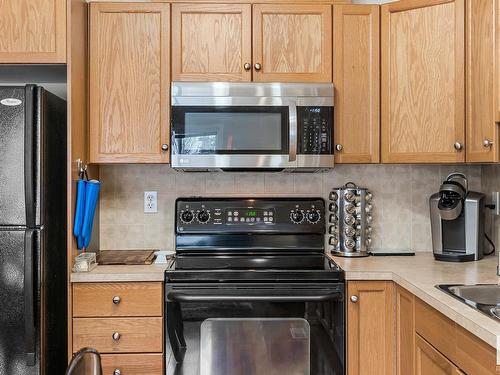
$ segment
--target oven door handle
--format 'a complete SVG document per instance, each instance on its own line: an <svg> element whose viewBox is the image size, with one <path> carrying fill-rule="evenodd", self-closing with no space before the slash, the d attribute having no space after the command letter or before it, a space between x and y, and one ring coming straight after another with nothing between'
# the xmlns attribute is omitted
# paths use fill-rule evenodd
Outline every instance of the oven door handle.
<svg viewBox="0 0 500 375"><path fill-rule="evenodd" d="M298 128L297 107L296 102L292 100L289 104L289 162L293 162L297 160L298 136Z"/></svg>
<svg viewBox="0 0 500 375"><path fill-rule="evenodd" d="M322 302L335 300L339 301L343 300L343 293L338 291L332 291L320 290L316 291L292 290L284 291L279 289L275 290L258 291L241 289L227 290L201 290L179 291L172 290L167 293L167 298L169 301L182 302Z"/></svg>

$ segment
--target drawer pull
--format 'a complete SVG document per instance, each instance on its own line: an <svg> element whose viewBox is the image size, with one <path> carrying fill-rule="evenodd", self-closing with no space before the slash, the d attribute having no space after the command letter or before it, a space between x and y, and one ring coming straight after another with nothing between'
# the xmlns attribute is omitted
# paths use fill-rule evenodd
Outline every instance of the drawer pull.
<svg viewBox="0 0 500 375"><path fill-rule="evenodd" d="M358 302L358 296L354 295L350 297L351 302L356 303Z"/></svg>
<svg viewBox="0 0 500 375"><path fill-rule="evenodd" d="M116 368L118 369L116 369L113 371L113 375L121 375L121 373L120 369Z"/></svg>
<svg viewBox="0 0 500 375"><path fill-rule="evenodd" d="M112 337L114 341L118 341L120 339L121 335L119 332L114 332L112 335Z"/></svg>
<svg viewBox="0 0 500 375"><path fill-rule="evenodd" d="M113 304L117 305L121 302L121 298L118 296L114 296L112 300L113 302Z"/></svg>

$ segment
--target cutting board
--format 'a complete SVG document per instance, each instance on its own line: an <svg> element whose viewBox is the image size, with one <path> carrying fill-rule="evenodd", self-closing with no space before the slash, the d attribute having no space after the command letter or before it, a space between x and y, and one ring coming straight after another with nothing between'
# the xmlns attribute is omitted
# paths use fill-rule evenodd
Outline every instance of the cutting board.
<svg viewBox="0 0 500 375"><path fill-rule="evenodd" d="M155 256L154 254L155 250L102 250L97 255L97 263L100 265L147 265L152 264Z"/></svg>

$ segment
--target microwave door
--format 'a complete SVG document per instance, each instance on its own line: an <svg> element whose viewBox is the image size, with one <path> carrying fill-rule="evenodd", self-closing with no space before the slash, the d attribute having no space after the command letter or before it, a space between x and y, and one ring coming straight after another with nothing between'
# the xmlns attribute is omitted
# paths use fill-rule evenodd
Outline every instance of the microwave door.
<svg viewBox="0 0 500 375"><path fill-rule="evenodd" d="M296 164L297 144L297 122L296 110L289 110L289 106L272 106L257 105L253 106L174 106L172 112L172 167L186 169L275 169L294 168Z"/></svg>

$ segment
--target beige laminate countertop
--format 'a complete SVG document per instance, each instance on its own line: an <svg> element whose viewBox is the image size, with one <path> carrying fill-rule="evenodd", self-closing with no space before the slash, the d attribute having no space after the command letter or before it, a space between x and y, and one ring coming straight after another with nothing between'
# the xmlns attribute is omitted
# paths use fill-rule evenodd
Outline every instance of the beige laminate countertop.
<svg viewBox="0 0 500 375"><path fill-rule="evenodd" d="M496 274L498 256L489 256L480 261L460 263L440 262L434 260L432 253L418 253L414 256L375 256L364 258L346 258L330 256L345 272L345 280L391 280L406 289L431 306L490 345L496 348L497 336L500 336L500 323L468 306L436 288L436 284L500 284L500 278Z"/></svg>
<svg viewBox="0 0 500 375"><path fill-rule="evenodd" d="M147 282L164 281L164 272L167 268L167 264L157 265L154 264L150 265L98 265L90 272L71 273L71 283L90 282Z"/></svg>
<svg viewBox="0 0 500 375"><path fill-rule="evenodd" d="M434 287L438 284L485 284L500 283L500 278L496 275L497 257L491 256L477 262L455 263L438 262L434 260L432 253L418 253L414 256L382 256L362 258L353 258L331 257L345 272L345 280L392 280L418 297L490 345L496 348L496 338L500 333L500 323L478 312ZM72 273L70 282L146 282L163 281L166 265L114 266L98 266L94 270L88 273Z"/></svg>

